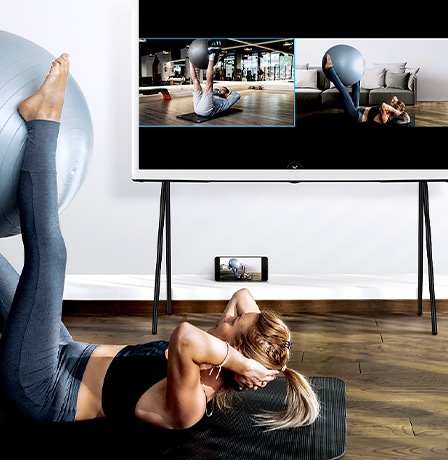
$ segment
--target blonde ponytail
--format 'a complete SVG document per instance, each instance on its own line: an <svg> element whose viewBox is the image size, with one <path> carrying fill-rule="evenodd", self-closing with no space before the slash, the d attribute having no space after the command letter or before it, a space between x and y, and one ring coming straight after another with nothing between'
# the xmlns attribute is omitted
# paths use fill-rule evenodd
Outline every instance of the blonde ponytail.
<svg viewBox="0 0 448 460"><path fill-rule="evenodd" d="M293 345L291 341L291 333L279 314L271 309L261 310L257 322L247 330L241 332L239 336L235 337L235 347L245 356L256 360L269 369L277 369L284 373L286 385L285 409L276 412L266 411L256 415L255 423L259 426L267 427L268 431L310 425L317 419L320 409L320 404L316 394L306 377L294 370L287 367ZM215 396L217 407L224 409L231 407L232 394L229 383L217 392Z"/></svg>
<svg viewBox="0 0 448 460"><path fill-rule="evenodd" d="M286 384L286 396L285 400L286 406L285 410L281 411L266 411L255 416L255 422L257 426L267 427L267 431L279 429L295 428L309 425L315 422L320 413L320 403L314 390L305 376L292 369L285 368L284 373Z"/></svg>

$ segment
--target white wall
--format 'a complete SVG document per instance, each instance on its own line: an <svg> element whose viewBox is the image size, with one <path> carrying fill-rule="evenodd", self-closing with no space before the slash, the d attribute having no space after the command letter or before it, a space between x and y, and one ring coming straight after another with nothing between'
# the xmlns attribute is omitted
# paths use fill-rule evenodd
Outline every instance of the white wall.
<svg viewBox="0 0 448 460"><path fill-rule="evenodd" d="M364 57L367 69L374 63L393 62L407 62L407 67L420 68L418 75L418 102L429 101L448 101L448 61L442 57L448 54L448 39L424 39L420 38L412 39L358 39L337 38L333 39L296 39L295 54L296 63L308 63L312 66L321 66L322 57L327 50L337 44L346 44L357 48Z"/></svg>
<svg viewBox="0 0 448 460"><path fill-rule="evenodd" d="M172 234L172 274L212 274L214 255L268 255L271 273L286 274L383 274L408 274L417 272L417 218L418 189L416 184L332 184L217 183L211 184L171 184ZM69 256L67 274L153 274L155 269L160 183L134 183L131 179L131 104L133 96L131 76L131 51L133 43L131 29L131 0L17 0L2 4L0 28L32 40L55 55L65 51L71 54L72 74L83 91L91 111L95 136L93 157L89 172L80 191L60 216ZM435 275L448 274L448 185L444 183L430 184L430 204ZM0 239L0 249L20 270L22 259L21 236ZM155 141L153 155L172 153L174 144L182 154L186 148L180 139L173 139L167 131L167 138ZM403 57L386 45L373 59L391 60ZM262 138L251 138L249 146L257 153L263 146ZM429 71L422 60L422 76ZM410 51L402 54L411 61ZM405 162L406 152L399 152Z"/></svg>

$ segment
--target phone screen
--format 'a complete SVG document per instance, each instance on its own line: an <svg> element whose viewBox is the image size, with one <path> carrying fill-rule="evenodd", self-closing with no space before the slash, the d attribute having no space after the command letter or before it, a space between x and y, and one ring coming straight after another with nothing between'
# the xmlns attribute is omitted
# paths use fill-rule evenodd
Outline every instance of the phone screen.
<svg viewBox="0 0 448 460"><path fill-rule="evenodd" d="M220 256L215 258L215 281L268 281L268 259L264 256Z"/></svg>

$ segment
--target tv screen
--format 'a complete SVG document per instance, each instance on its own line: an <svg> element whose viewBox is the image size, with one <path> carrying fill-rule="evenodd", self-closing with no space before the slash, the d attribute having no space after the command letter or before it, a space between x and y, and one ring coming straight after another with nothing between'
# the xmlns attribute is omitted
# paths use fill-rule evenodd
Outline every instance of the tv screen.
<svg viewBox="0 0 448 460"><path fill-rule="evenodd" d="M437 108L426 110L425 103L407 104L406 111L412 115L412 126L355 126L343 124L344 116L341 105L324 106L321 102L308 106L299 94L297 74L313 77L321 65L323 55L332 45L343 44L361 52L365 69L384 63L405 62L403 73L420 68L416 76L420 95L425 89L424 78L432 78L427 66L429 49L436 56L447 55L448 41L439 38L431 45L423 38L406 46L405 39L343 39L299 38L299 29L292 37L269 29L269 34L247 34L247 27L226 32L222 27L212 33L205 28L194 28L194 35L186 19L184 26L173 31L147 20L147 16L137 15L139 19L134 26L135 56L133 70L135 83L134 138L132 157L132 180L137 181L167 181L200 182L223 181L283 181L290 182L313 181L385 181L448 180L448 159L438 152L438 144L443 145L448 126L448 117L436 117ZM241 95L230 113L204 120L194 112L192 79L190 62L204 56L194 48L195 54L189 48L197 40L220 44L221 50L213 71L214 98L219 97L216 92L224 86ZM206 87L206 68L196 68L202 88ZM305 95L320 91L318 81L312 80ZM338 90L329 85L330 93ZM394 69L388 75L400 73ZM392 75L396 81L402 75Z"/></svg>

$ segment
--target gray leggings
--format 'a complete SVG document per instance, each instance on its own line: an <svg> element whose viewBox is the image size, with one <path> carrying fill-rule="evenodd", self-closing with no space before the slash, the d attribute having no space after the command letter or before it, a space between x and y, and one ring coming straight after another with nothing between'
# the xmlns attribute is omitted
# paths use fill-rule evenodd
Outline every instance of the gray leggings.
<svg viewBox="0 0 448 460"><path fill-rule="evenodd" d="M66 422L75 420L78 391L81 380L90 355L98 345L75 342L61 321L66 262L66 249L59 225L56 164L55 156L60 123L44 120L27 121L28 136L21 171L17 201L20 217L21 232L24 248L24 266L20 276L0 253L0 395L2 402L20 415L34 420Z"/></svg>

